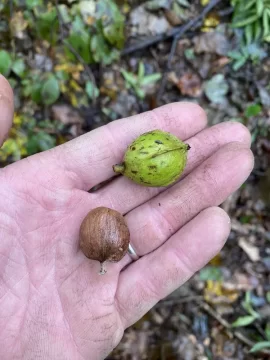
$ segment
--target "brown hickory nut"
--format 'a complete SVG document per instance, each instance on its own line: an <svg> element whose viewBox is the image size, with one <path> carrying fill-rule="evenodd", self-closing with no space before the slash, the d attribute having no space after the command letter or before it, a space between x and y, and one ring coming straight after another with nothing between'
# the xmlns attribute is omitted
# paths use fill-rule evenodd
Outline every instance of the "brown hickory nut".
<svg viewBox="0 0 270 360"><path fill-rule="evenodd" d="M89 212L82 222L80 229L80 247L85 256L90 259L99 261L101 264L100 274L105 274L106 272L104 265L105 261L114 262L118 262L124 257L128 249L130 238L130 233L123 216L118 212L109 208L103 207L98 207Z"/></svg>

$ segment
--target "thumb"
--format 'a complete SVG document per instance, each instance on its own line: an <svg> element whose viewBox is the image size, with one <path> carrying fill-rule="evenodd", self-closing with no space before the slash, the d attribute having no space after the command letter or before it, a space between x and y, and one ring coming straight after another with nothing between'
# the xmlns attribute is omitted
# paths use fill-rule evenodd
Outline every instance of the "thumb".
<svg viewBox="0 0 270 360"><path fill-rule="evenodd" d="M0 74L0 147L1 147L3 143L8 136L9 131L12 125L13 115L14 109L13 92L11 87L9 83L6 79L5 77Z"/></svg>

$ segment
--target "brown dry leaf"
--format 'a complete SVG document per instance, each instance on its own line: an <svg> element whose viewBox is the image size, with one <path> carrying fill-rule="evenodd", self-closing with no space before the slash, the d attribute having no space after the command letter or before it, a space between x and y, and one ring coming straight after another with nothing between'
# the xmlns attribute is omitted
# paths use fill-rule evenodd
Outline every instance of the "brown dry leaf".
<svg viewBox="0 0 270 360"><path fill-rule="evenodd" d="M176 85L183 95L188 95L192 97L198 97L202 95L202 90L201 81L198 75L194 73L188 73L184 74L181 78L177 78L176 74L172 71L168 76L169 81Z"/></svg>
<svg viewBox="0 0 270 360"><path fill-rule="evenodd" d="M182 21L176 13L172 10L166 9L164 12L165 16L167 20L170 24L170 25L175 26L179 25L183 22Z"/></svg>
<svg viewBox="0 0 270 360"><path fill-rule="evenodd" d="M230 63L232 61L227 57L222 57L220 58L215 61L214 61L213 65L213 69L212 71L213 73L216 72L220 71L223 67Z"/></svg>
<svg viewBox="0 0 270 360"><path fill-rule="evenodd" d="M209 280L206 282L206 286L204 290L204 297L205 301L211 304L229 304L233 303L237 300L239 296L239 292L237 290L233 289L225 289L221 281L217 281Z"/></svg>
<svg viewBox="0 0 270 360"><path fill-rule="evenodd" d="M259 249L259 248L249 243L244 237L240 237L239 241L238 239L238 244L247 255L251 261L255 262L260 260Z"/></svg>
<svg viewBox="0 0 270 360"><path fill-rule="evenodd" d="M259 284L258 280L256 277L242 273L235 273L231 279L227 281L223 282L223 287L228 290L247 291L249 291L255 289Z"/></svg>
<svg viewBox="0 0 270 360"><path fill-rule="evenodd" d="M53 105L52 108L52 114L54 119L58 121L59 121L65 125L78 124L83 124L83 120L78 111L67 105Z"/></svg>
<svg viewBox="0 0 270 360"><path fill-rule="evenodd" d="M13 36L20 39L24 39L26 36L26 35L25 31L28 25L27 21L25 20L22 12L20 11L19 11L15 13L11 19L9 24L11 32Z"/></svg>
<svg viewBox="0 0 270 360"><path fill-rule="evenodd" d="M203 33L200 35L195 37L193 41L195 46L194 49L196 53L212 53L220 55L226 55L231 48L231 47L230 43L225 35L216 31L212 31L212 32Z"/></svg>

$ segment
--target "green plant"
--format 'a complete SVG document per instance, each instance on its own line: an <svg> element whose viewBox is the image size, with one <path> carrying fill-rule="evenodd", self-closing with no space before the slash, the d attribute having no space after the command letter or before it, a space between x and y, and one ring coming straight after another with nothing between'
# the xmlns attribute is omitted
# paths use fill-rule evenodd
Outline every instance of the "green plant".
<svg viewBox="0 0 270 360"><path fill-rule="evenodd" d="M5 161L8 159L11 161L16 161L22 158L39 152L44 151L56 146L56 134L62 130L63 126L60 122L56 123L49 120L39 121L39 122L34 118L25 114L19 114L15 113L14 120L14 124L10 132L10 135L0 150L0 161Z"/></svg>
<svg viewBox="0 0 270 360"><path fill-rule="evenodd" d="M250 291L247 291L245 295L245 299L242 303L243 308L246 310L249 315L238 317L236 321L232 323L232 327L241 327L246 326L251 324L256 320L260 318L260 316L252 307L251 299L251 295Z"/></svg>
<svg viewBox="0 0 270 360"><path fill-rule="evenodd" d="M144 66L142 62L139 63L138 73L137 75L132 73L125 70L121 70L121 72L126 81L126 86L128 89L132 87L139 98L144 99L145 95L144 87L151 84L156 82L157 81L161 78L161 74L160 73L156 73L149 75L145 75L145 70Z"/></svg>
<svg viewBox="0 0 270 360"><path fill-rule="evenodd" d="M233 63L233 70L237 71L238 70L249 60L251 60L254 65L267 56L267 54L258 44L254 43L252 43L248 45L242 43L242 44L239 49L238 49L228 52L228 56L232 59Z"/></svg>
<svg viewBox="0 0 270 360"><path fill-rule="evenodd" d="M270 42L270 0L232 0L231 2L234 9L232 21L232 26L235 28L242 28L244 31L245 39L247 44L250 44L255 41L261 40L265 41Z"/></svg>

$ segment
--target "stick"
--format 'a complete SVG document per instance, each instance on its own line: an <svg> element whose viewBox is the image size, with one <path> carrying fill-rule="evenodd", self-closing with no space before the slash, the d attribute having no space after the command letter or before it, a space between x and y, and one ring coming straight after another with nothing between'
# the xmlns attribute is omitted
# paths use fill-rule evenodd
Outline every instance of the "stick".
<svg viewBox="0 0 270 360"><path fill-rule="evenodd" d="M164 74L162 78L157 97L157 102L159 102L162 96L167 80L167 73L171 66L172 61L174 54L176 50L177 42L182 35L187 31L198 24L217 4L221 2L221 0L212 0L203 10L199 16L191 20L182 26L179 30L173 37L174 37L170 52Z"/></svg>
<svg viewBox="0 0 270 360"><path fill-rule="evenodd" d="M61 42L67 46L68 48L74 55L83 66L88 76L94 87L95 89L96 87L96 83L95 78L89 66L88 65L80 55L73 47L64 37L63 21L62 20L61 14L58 7L58 0L55 0L55 4L57 13L57 15L59 22L60 30L60 34ZM96 103L96 98L95 91L93 91L93 98L92 98L94 106Z"/></svg>

